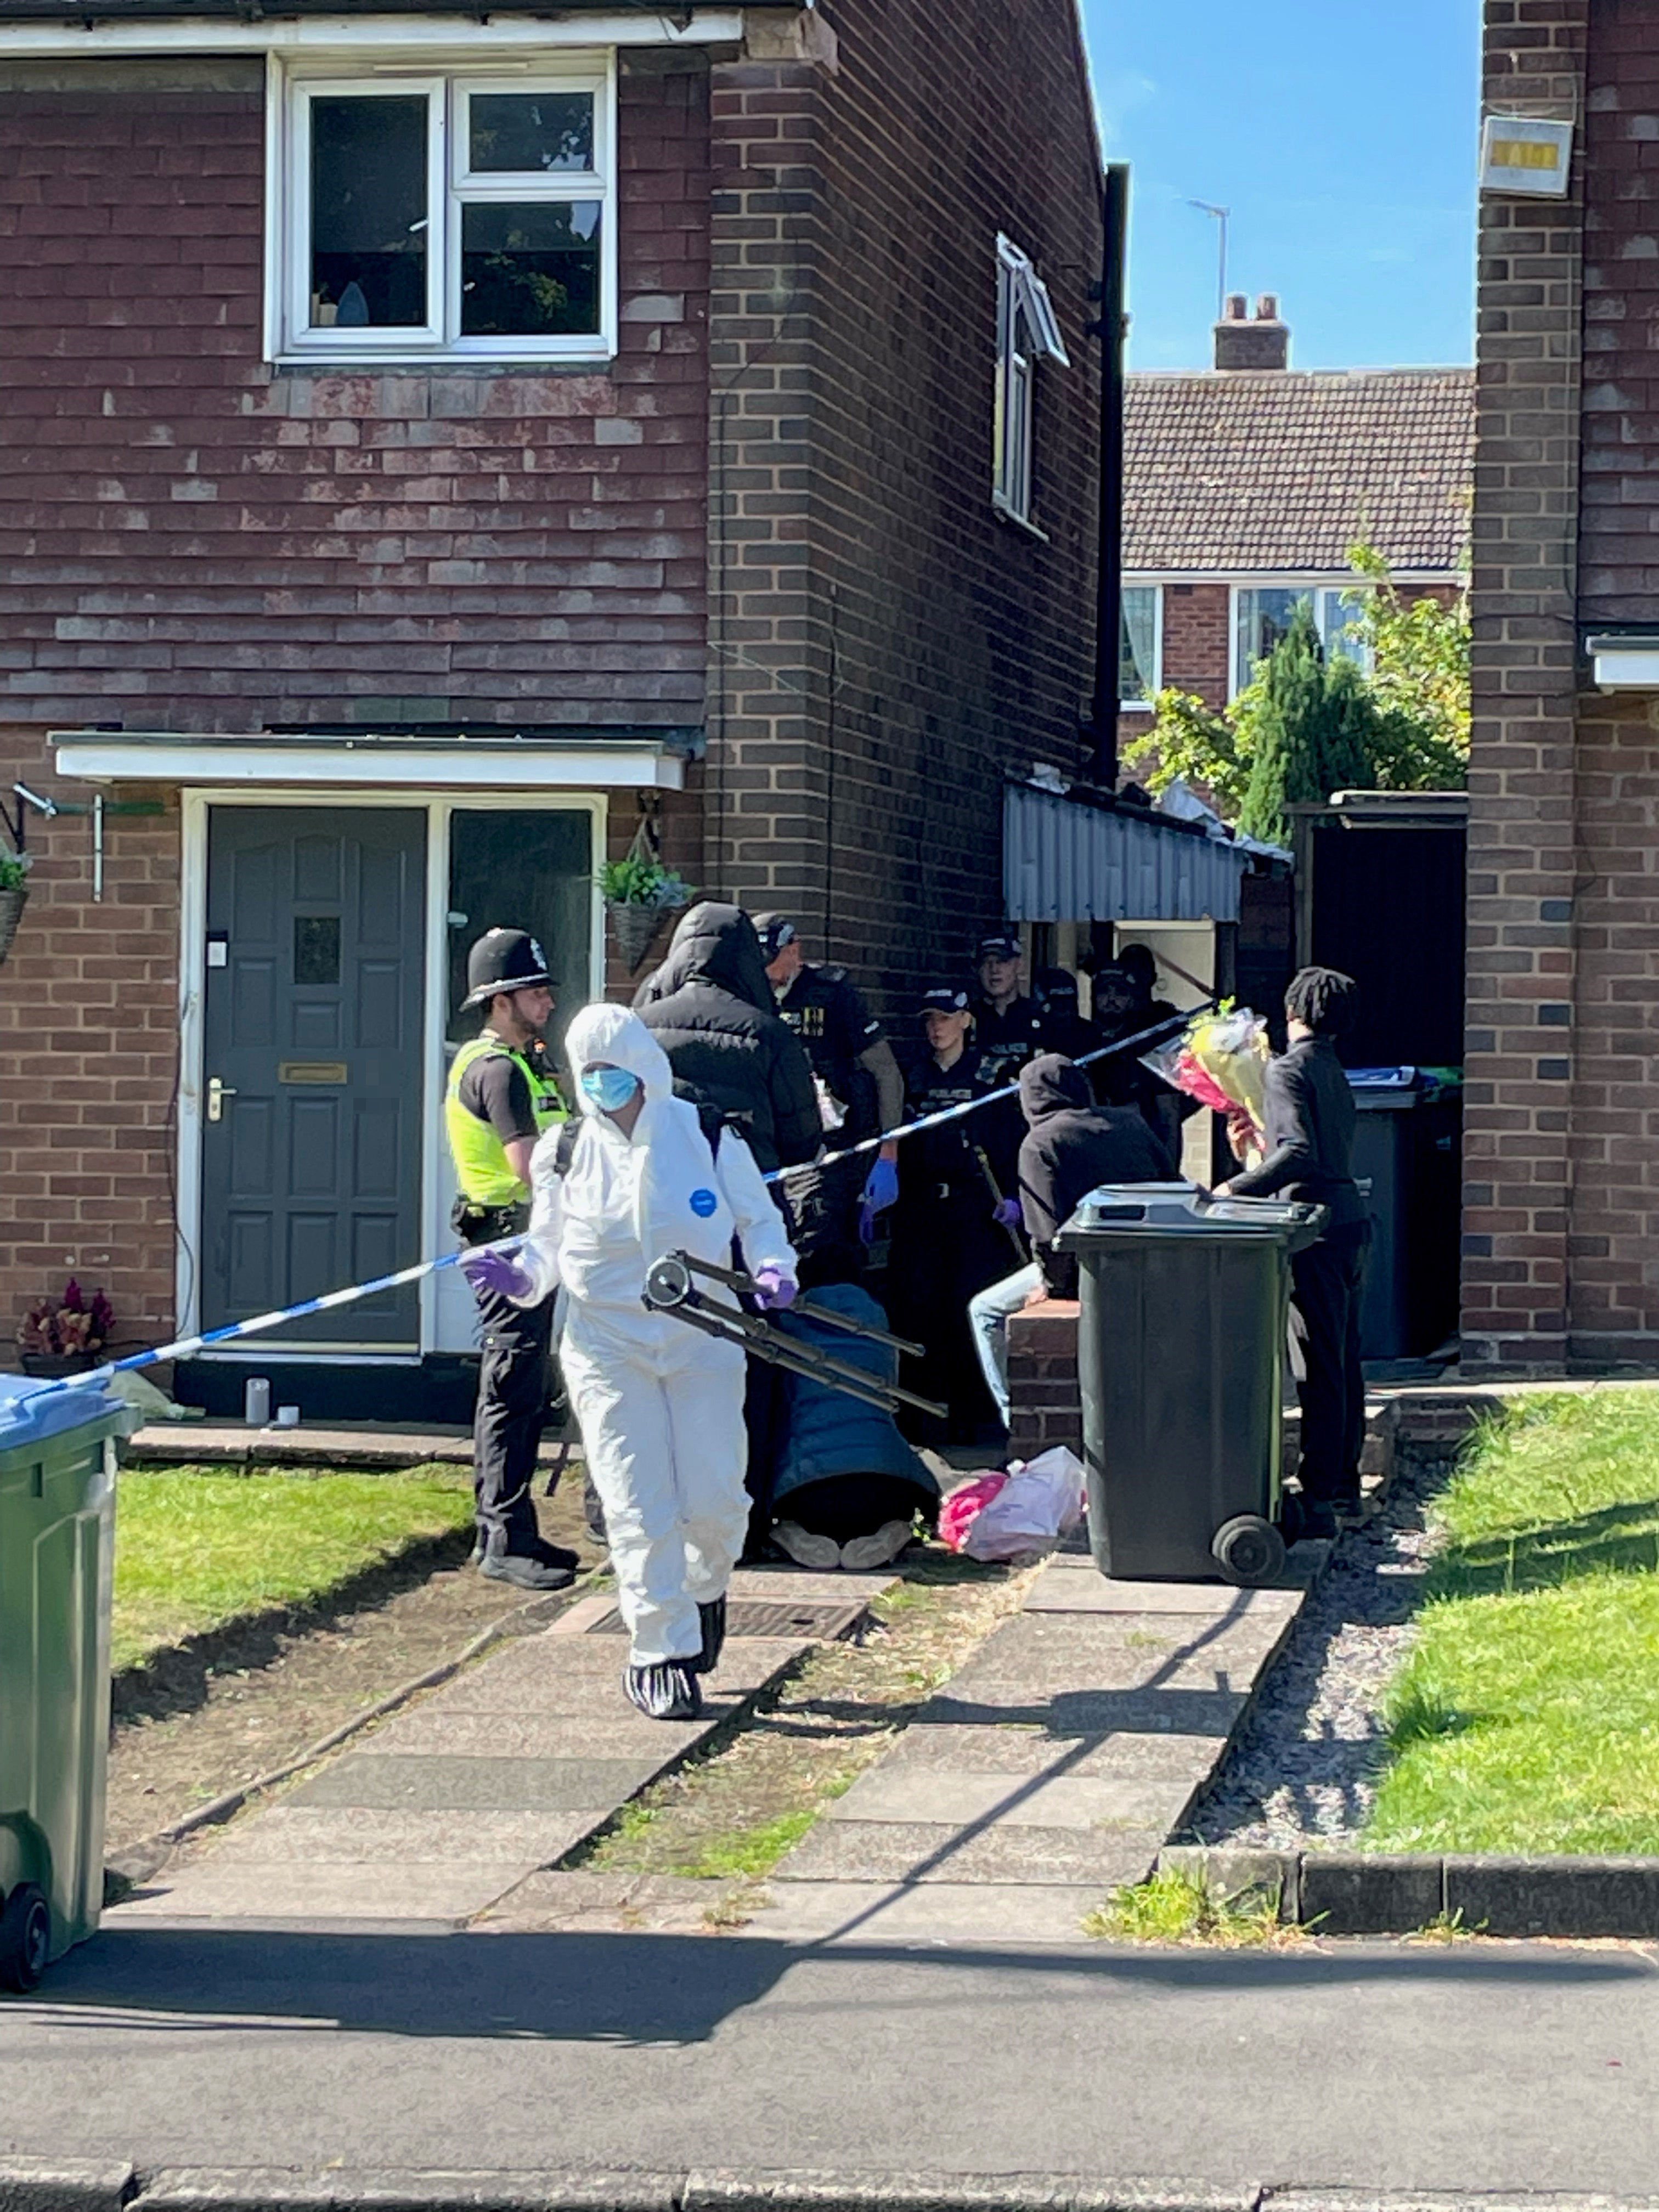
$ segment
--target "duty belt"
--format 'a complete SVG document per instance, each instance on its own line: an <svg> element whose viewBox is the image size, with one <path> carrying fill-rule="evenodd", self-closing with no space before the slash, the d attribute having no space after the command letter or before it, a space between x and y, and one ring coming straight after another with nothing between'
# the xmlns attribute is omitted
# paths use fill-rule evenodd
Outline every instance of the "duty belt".
<svg viewBox="0 0 1659 2212"><path fill-rule="evenodd" d="M458 1199L452 1213L452 1227L472 1243L492 1242L526 1232L529 1225L532 1210L526 1202L490 1206L473 1204L463 1199Z"/></svg>

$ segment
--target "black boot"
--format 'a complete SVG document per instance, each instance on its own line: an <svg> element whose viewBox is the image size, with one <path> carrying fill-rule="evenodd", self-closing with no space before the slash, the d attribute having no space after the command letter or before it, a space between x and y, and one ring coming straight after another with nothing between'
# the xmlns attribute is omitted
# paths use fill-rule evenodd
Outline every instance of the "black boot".
<svg viewBox="0 0 1659 2212"><path fill-rule="evenodd" d="M698 1718L702 1710L702 1696L692 1662L677 1660L645 1665L629 1664L625 1671L624 1686L629 1699L648 1718L667 1721L685 1721Z"/></svg>
<svg viewBox="0 0 1659 2212"><path fill-rule="evenodd" d="M698 1606L702 1644L698 1656L689 1664L699 1674L712 1674L717 1668L726 1639L727 1604L726 1595Z"/></svg>

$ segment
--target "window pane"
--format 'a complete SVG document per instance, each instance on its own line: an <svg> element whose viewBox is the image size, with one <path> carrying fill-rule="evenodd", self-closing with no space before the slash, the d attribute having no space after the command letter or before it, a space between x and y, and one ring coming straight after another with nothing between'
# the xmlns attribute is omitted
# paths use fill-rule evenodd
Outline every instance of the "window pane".
<svg viewBox="0 0 1659 2212"><path fill-rule="evenodd" d="M1120 645L1119 697L1121 703L1148 702L1153 698L1158 680L1157 659L1158 586L1127 586L1122 591Z"/></svg>
<svg viewBox="0 0 1659 2212"><path fill-rule="evenodd" d="M594 98L591 93L538 94L475 94L469 101L470 134L469 167L473 173L527 173L592 170L594 165Z"/></svg>
<svg viewBox="0 0 1659 2212"><path fill-rule="evenodd" d="M1364 665L1368 657L1363 640L1357 633L1361 611L1358 605L1348 602L1349 587L1324 590L1320 595L1319 622L1321 635L1328 654L1352 658Z"/></svg>
<svg viewBox="0 0 1659 2212"><path fill-rule="evenodd" d="M599 206L596 200L561 203L469 204L463 210L461 329L465 335L552 336L596 332L600 324Z"/></svg>
<svg viewBox="0 0 1659 2212"><path fill-rule="evenodd" d="M354 97L318 97L312 101L312 326L418 327L426 325L428 100L423 96Z"/></svg>
<svg viewBox="0 0 1659 2212"><path fill-rule="evenodd" d="M556 986L556 1005L550 1035L559 1036L588 996L593 861L590 817L573 809L459 809L452 815L448 927L449 1042L454 1042L477 1034L479 1014L459 1012L466 994L466 963L471 945L491 927L527 929L544 949Z"/></svg>
<svg viewBox="0 0 1659 2212"><path fill-rule="evenodd" d="M341 923L338 916L295 916L294 922L294 979L296 985L316 986L337 986L340 981L341 949Z"/></svg>
<svg viewBox="0 0 1659 2212"><path fill-rule="evenodd" d="M1251 681L1256 660L1267 657L1288 630L1297 604L1312 596L1308 592L1279 588L1240 591L1237 599L1237 631L1236 641L1235 689L1242 689Z"/></svg>

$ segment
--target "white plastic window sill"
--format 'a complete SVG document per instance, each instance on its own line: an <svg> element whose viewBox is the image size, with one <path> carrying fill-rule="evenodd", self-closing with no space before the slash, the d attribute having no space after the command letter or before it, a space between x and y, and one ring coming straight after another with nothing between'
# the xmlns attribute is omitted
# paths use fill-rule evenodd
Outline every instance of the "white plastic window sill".
<svg viewBox="0 0 1659 2212"><path fill-rule="evenodd" d="M1022 531L1042 544L1047 544L1052 542L1048 534L1028 517L1020 515L999 495L994 494L992 502L994 512L998 520Z"/></svg>

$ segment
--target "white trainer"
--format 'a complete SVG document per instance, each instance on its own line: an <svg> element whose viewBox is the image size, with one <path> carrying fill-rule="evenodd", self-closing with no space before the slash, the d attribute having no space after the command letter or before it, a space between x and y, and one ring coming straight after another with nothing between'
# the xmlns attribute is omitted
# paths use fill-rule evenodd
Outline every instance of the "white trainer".
<svg viewBox="0 0 1659 2212"><path fill-rule="evenodd" d="M842 1565L842 1548L830 1536L808 1531L798 1524L784 1522L777 1523L771 1531L772 1539L790 1559L803 1567L821 1571L834 1571Z"/></svg>

